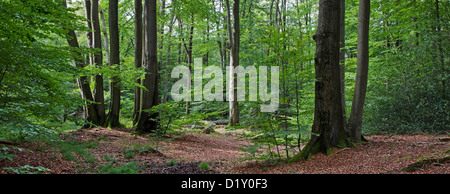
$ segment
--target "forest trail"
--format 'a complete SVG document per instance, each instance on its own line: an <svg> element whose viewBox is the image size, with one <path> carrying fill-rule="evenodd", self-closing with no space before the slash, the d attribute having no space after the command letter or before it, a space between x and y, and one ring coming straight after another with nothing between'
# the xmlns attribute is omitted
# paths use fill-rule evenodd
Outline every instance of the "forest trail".
<svg viewBox="0 0 450 194"><path fill-rule="evenodd" d="M95 128L73 131L61 137L66 142L75 141L80 145L86 145L90 142L96 142L90 147L85 148L95 159L88 160L88 156L74 151L77 160L68 160L62 150L69 149L65 143L53 147L50 143L34 142L9 144L9 153L14 154L13 161L0 159L0 174L12 172L5 171L4 167L11 167L28 165L33 166L40 166L50 169L52 174L100 173L105 166L119 166L134 163L139 167L139 174L199 174L240 173L265 174L299 173L303 174L316 173L320 174L337 173L377 174L384 173L441 173L446 174L450 173L450 164L448 160L442 162L436 161L419 167L410 172L401 170L418 161L439 158L448 158L450 146L448 135L441 136L427 135L398 135L394 136L380 135L368 136L369 143L359 144L353 148L336 149L334 153L328 156L317 154L308 161L286 164L263 161L241 161L245 154L241 149L244 145L248 145L252 143L236 134L226 134L219 128L216 133L207 134L192 132L184 132L159 139L132 135L129 131L112 130L104 128ZM208 163L207 169L202 169L198 166L202 163Z"/></svg>

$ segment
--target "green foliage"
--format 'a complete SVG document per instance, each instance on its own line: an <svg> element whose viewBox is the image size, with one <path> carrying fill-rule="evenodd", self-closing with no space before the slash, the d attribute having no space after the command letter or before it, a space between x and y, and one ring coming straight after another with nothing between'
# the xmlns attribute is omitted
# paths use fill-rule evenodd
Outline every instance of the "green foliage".
<svg viewBox="0 0 450 194"><path fill-rule="evenodd" d="M0 159L7 159L11 161L13 161L13 156L14 158L15 154L11 154L8 152L9 148L7 147L2 147L2 149L0 151Z"/></svg>
<svg viewBox="0 0 450 194"><path fill-rule="evenodd" d="M178 165L178 162L174 159L172 159L168 161L167 164L169 166L174 166Z"/></svg>
<svg viewBox="0 0 450 194"><path fill-rule="evenodd" d="M126 159L130 159L134 158L135 155L139 154L152 153L156 153L158 152L156 149L149 145L145 145L137 144L133 146L133 147L125 149L124 152L124 158Z"/></svg>
<svg viewBox="0 0 450 194"><path fill-rule="evenodd" d="M63 122L67 119L66 115L74 111L75 107L82 104L78 94L72 92L73 81L80 70L70 65L73 58L72 49L66 46L67 29L84 29L80 22L83 18L73 13L74 9L67 9L61 6L59 2L51 0L39 0L35 1L0 1L0 8L0 51L0 105L0 136L4 138L10 138L14 141L27 141L41 135L46 136L54 132L41 125L43 121L58 122Z"/></svg>
<svg viewBox="0 0 450 194"><path fill-rule="evenodd" d="M209 164L206 162L201 162L198 166L199 169L203 171L208 171L210 168Z"/></svg>
<svg viewBox="0 0 450 194"><path fill-rule="evenodd" d="M135 163L137 162L131 162L129 163L117 166L114 166L110 164L102 165L98 167L97 172L97 173L102 174L138 174L140 169L140 167Z"/></svg>
<svg viewBox="0 0 450 194"><path fill-rule="evenodd" d="M392 1L375 2L373 26L386 22L385 28L374 28L371 32L371 55L368 90L365 113L364 132L368 134L379 133L388 134L425 133L434 133L449 129L450 125L448 82L448 60L449 36L445 21L449 19L448 11L450 7L445 1L439 1L440 22L438 22L435 1L427 1L423 2L409 1L396 2ZM441 28L440 32L435 29ZM396 7L395 11L391 7Z"/></svg>
<svg viewBox="0 0 450 194"><path fill-rule="evenodd" d="M93 163L97 161L97 160L94 155L85 150L90 148L94 148L98 146L98 142L97 141L89 142L80 142L82 143L75 141L62 141L58 142L49 144L59 149L64 159L77 162L80 160L73 154L76 154L81 157L85 159L83 160L88 163Z"/></svg>
<svg viewBox="0 0 450 194"><path fill-rule="evenodd" d="M36 167L27 165L23 165L25 166L13 167L7 167L3 168L7 171L8 171L12 172L16 174L40 174L45 172L49 172L52 170L41 166Z"/></svg>

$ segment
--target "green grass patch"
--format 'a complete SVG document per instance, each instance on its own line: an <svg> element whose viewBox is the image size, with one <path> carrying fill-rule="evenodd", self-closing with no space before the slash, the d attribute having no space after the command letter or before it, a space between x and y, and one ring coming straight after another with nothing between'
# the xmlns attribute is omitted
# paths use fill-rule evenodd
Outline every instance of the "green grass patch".
<svg viewBox="0 0 450 194"><path fill-rule="evenodd" d="M51 146L58 148L61 153L62 154L64 159L72 161L79 162L79 160L75 155L75 154L83 158L84 162L93 163L97 161L94 155L85 150L90 148L94 148L98 146L98 142L97 141L80 143L81 142L73 141L63 141L61 142L55 143Z"/></svg>
<svg viewBox="0 0 450 194"><path fill-rule="evenodd" d="M102 165L98 167L97 172L97 173L102 174L138 174L140 170L140 167L135 163L137 162L131 162L129 163L117 166L113 166L112 164Z"/></svg>
<svg viewBox="0 0 450 194"><path fill-rule="evenodd" d="M205 162L201 162L198 166L199 169L203 171L205 171L209 170L209 164Z"/></svg>

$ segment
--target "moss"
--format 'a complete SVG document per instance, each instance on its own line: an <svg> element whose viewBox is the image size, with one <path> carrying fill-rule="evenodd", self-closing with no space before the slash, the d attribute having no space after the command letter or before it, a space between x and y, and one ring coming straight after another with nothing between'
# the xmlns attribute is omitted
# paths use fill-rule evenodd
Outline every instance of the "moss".
<svg viewBox="0 0 450 194"><path fill-rule="evenodd" d="M450 160L450 156L445 156L447 157L431 159L419 160L419 161L409 165L407 167L400 169L403 171L409 172L413 172L424 167L425 166L430 165L436 163L445 163Z"/></svg>
<svg viewBox="0 0 450 194"><path fill-rule="evenodd" d="M326 155L330 155L334 153L334 150L332 148L328 148L326 151Z"/></svg>

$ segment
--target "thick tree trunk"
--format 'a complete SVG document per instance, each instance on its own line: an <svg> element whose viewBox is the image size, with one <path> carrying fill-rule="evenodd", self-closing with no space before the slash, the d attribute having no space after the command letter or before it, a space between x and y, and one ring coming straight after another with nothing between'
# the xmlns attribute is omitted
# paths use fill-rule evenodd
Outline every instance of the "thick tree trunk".
<svg viewBox="0 0 450 194"><path fill-rule="evenodd" d="M142 0L135 0L135 62L135 68L140 68L142 67L143 55L143 30L142 9L143 11L142 4ZM135 89L134 107L133 116L133 124L136 124L138 117L140 109L140 104L141 88L140 88L136 86ZM137 79L136 82L137 84L141 84L141 79Z"/></svg>
<svg viewBox="0 0 450 194"><path fill-rule="evenodd" d="M143 85L148 91L142 91L141 96L141 110L139 113L139 118L137 123L135 129L137 133L143 133L150 132L158 128L158 122L154 119L158 117L158 113L150 113L148 110L155 106L159 104L158 79L157 49L157 7L156 0L146 0L144 8L145 28L145 50L144 67L146 71L145 77L143 81Z"/></svg>
<svg viewBox="0 0 450 194"><path fill-rule="evenodd" d="M120 62L119 39L118 13L118 0L109 0L109 21L110 43L110 65L117 65L116 71L119 71ZM119 117L120 109L120 94L121 96L120 87L120 78L117 76L112 76L110 84L110 91L111 95L110 110L108 116L107 123L109 127L119 127L120 125Z"/></svg>
<svg viewBox="0 0 450 194"><path fill-rule="evenodd" d="M103 62L103 58L101 48L102 50L102 44L100 27L99 22L99 13L98 0L92 0L91 3L92 7L91 12L92 21L93 37L93 48L99 49L94 55L94 64L97 66L101 66ZM103 75L98 73L95 77L94 100L96 103L97 115L102 126L106 119L105 107L104 96Z"/></svg>
<svg viewBox="0 0 450 194"><path fill-rule="evenodd" d="M344 121L344 125L346 125L346 113L345 92L345 43L345 0L339 0L340 2L340 10L341 8L340 15L340 50L339 54L340 68L340 73L341 93L342 109Z"/></svg>
<svg viewBox="0 0 450 194"><path fill-rule="evenodd" d="M319 7L319 19L317 31L313 37L316 42L315 69L316 71L315 96L315 111L311 139L301 152L292 160L305 159L316 153L321 152L328 154L332 151L332 147L347 145L346 139L346 135L343 122L341 94L340 86L339 61L340 20L340 2L335 0L320 0Z"/></svg>
<svg viewBox="0 0 450 194"><path fill-rule="evenodd" d="M359 9L358 29L357 62L357 70L352 108L349 121L349 125L350 137L356 140L361 140L362 138L361 132L362 128L363 110L366 94L368 74L369 56L369 30L370 8L370 0L360 0Z"/></svg>

